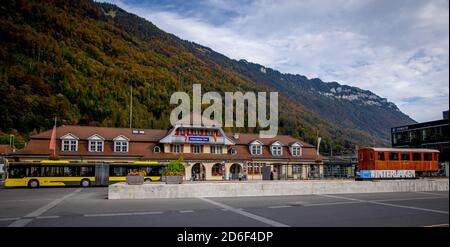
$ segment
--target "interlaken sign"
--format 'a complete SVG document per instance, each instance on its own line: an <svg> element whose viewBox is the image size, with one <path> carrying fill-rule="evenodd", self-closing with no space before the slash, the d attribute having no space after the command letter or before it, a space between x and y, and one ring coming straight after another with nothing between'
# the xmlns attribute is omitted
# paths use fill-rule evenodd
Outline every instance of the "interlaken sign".
<svg viewBox="0 0 450 247"><path fill-rule="evenodd" d="M411 178L415 178L415 170L361 170L360 173L361 178Z"/></svg>
<svg viewBox="0 0 450 247"><path fill-rule="evenodd" d="M211 142L210 139L210 137L204 136L188 136L188 142L203 143L207 143Z"/></svg>

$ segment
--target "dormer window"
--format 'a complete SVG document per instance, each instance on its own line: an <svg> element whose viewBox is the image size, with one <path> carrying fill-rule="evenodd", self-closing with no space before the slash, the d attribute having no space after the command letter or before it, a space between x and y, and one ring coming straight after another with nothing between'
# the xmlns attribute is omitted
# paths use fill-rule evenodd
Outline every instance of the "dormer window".
<svg viewBox="0 0 450 247"><path fill-rule="evenodd" d="M67 152L76 152L78 149L78 137L75 136L69 133L61 137L62 143L61 150Z"/></svg>
<svg viewBox="0 0 450 247"><path fill-rule="evenodd" d="M156 153L160 153L161 150L159 146L155 146L153 149L153 152Z"/></svg>
<svg viewBox="0 0 450 247"><path fill-rule="evenodd" d="M273 156L281 156L282 154L282 149L283 145L279 142L278 141L274 142L271 146L271 152Z"/></svg>
<svg viewBox="0 0 450 247"><path fill-rule="evenodd" d="M259 141L255 141L250 144L250 151L252 155L261 155L262 153L262 143Z"/></svg>
<svg viewBox="0 0 450 247"><path fill-rule="evenodd" d="M301 144L296 142L297 143L292 144L290 147L290 151L292 156L301 156L302 154L302 148Z"/></svg>
<svg viewBox="0 0 450 247"><path fill-rule="evenodd" d="M282 147L280 146L272 146L271 148L271 152L273 156L281 156L282 154Z"/></svg>
<svg viewBox="0 0 450 247"><path fill-rule="evenodd" d="M234 155L237 154L237 150L235 148L231 148L230 150L230 154Z"/></svg>
<svg viewBox="0 0 450 247"><path fill-rule="evenodd" d="M129 138L126 137L122 135L120 135L113 139L114 143L114 152L119 153L124 153L128 152L129 148Z"/></svg>
<svg viewBox="0 0 450 247"><path fill-rule="evenodd" d="M88 144L89 148L89 152L103 152L104 140L104 138L99 135L96 134L88 138L89 142Z"/></svg>

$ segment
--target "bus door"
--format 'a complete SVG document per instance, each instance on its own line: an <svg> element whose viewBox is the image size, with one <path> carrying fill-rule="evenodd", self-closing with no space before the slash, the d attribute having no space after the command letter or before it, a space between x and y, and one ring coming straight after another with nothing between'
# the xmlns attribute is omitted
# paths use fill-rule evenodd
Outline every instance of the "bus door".
<svg viewBox="0 0 450 247"><path fill-rule="evenodd" d="M109 185L109 164L100 163L95 165L95 185Z"/></svg>

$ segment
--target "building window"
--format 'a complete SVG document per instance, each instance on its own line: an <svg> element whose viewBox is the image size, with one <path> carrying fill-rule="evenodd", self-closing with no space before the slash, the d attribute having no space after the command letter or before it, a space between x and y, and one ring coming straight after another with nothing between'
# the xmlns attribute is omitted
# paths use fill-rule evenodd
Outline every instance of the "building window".
<svg viewBox="0 0 450 247"><path fill-rule="evenodd" d="M196 144L191 146L192 148L192 153L198 154L201 153L201 145Z"/></svg>
<svg viewBox="0 0 450 247"><path fill-rule="evenodd" d="M261 155L262 153L262 146L260 145L253 144L255 145L251 145L251 154L254 155Z"/></svg>
<svg viewBox="0 0 450 247"><path fill-rule="evenodd" d="M193 131L193 135L199 135L200 134L200 130L198 129L194 129Z"/></svg>
<svg viewBox="0 0 450 247"><path fill-rule="evenodd" d="M179 129L179 135L184 135L185 133L185 129Z"/></svg>
<svg viewBox="0 0 450 247"><path fill-rule="evenodd" d="M378 152L378 160L385 160L385 156L384 152Z"/></svg>
<svg viewBox="0 0 450 247"><path fill-rule="evenodd" d="M114 151L117 152L128 152L128 142L126 141L114 141Z"/></svg>
<svg viewBox="0 0 450 247"><path fill-rule="evenodd" d="M231 148L230 150L230 154L234 155L237 154L237 150L235 148Z"/></svg>
<svg viewBox="0 0 450 247"><path fill-rule="evenodd" d="M271 147L271 151L273 156L281 156L282 154L282 146L274 145L272 146Z"/></svg>
<svg viewBox="0 0 450 247"><path fill-rule="evenodd" d="M153 152L156 153L160 153L160 147L159 146L155 146L153 149Z"/></svg>
<svg viewBox="0 0 450 247"><path fill-rule="evenodd" d="M210 146L210 153L213 154L222 154L223 152L222 146Z"/></svg>
<svg viewBox="0 0 450 247"><path fill-rule="evenodd" d="M301 147L297 146L293 146L291 149L291 152L293 156L301 156Z"/></svg>
<svg viewBox="0 0 450 247"><path fill-rule="evenodd" d="M223 168L223 164L218 163L214 165L213 165L211 173L212 176L222 176L224 171Z"/></svg>
<svg viewBox="0 0 450 247"><path fill-rule="evenodd" d="M89 152L103 152L103 141L89 141Z"/></svg>
<svg viewBox="0 0 450 247"><path fill-rule="evenodd" d="M66 151L73 152L77 151L78 141L76 140L63 140L62 143L62 151Z"/></svg>
<svg viewBox="0 0 450 247"><path fill-rule="evenodd" d="M245 168L247 174L252 175L257 175L261 174L261 167L264 165L261 163L248 163Z"/></svg>
<svg viewBox="0 0 450 247"><path fill-rule="evenodd" d="M172 146L172 151L171 149L172 153L180 153L180 145L179 144L175 144L173 145Z"/></svg>

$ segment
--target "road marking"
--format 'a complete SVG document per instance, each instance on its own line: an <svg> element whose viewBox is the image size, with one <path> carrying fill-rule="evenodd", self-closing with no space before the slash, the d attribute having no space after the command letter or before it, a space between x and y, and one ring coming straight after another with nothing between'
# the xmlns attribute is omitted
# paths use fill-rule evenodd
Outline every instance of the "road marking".
<svg viewBox="0 0 450 247"><path fill-rule="evenodd" d="M113 213L95 214L85 214L84 217L103 217L120 216L128 216L145 215L149 215L162 214L165 212L159 211L153 211L151 212L136 212L118 213Z"/></svg>
<svg viewBox="0 0 450 247"><path fill-rule="evenodd" d="M53 199L30 199L28 200L2 200L1 199L0 204L3 203L19 202L25 202L40 201L49 201Z"/></svg>
<svg viewBox="0 0 450 247"><path fill-rule="evenodd" d="M304 204L302 206L310 207L311 206L321 206L336 205L349 204L353 204L362 203L360 202L347 201L345 202L337 202L321 203Z"/></svg>
<svg viewBox="0 0 450 247"><path fill-rule="evenodd" d="M444 197L440 196L442 197L424 197L408 198L399 198L389 199L373 200L371 201L378 202L382 202L397 201L401 201L418 200L435 199L445 199L449 197Z"/></svg>
<svg viewBox="0 0 450 247"><path fill-rule="evenodd" d="M23 227L25 226L33 220L34 219L31 218L27 219L20 219L15 221L9 225L7 226L10 227Z"/></svg>
<svg viewBox="0 0 450 247"><path fill-rule="evenodd" d="M16 218L0 218L0 221L13 221L21 219L18 217Z"/></svg>
<svg viewBox="0 0 450 247"><path fill-rule="evenodd" d="M20 219L10 224L8 227L23 227L25 226L33 220L33 218L37 217L41 215L50 209L54 207L66 199L76 194L82 190L82 188L79 188L75 190L75 191L60 198L56 199L40 208L24 216L25 219Z"/></svg>
<svg viewBox="0 0 450 247"><path fill-rule="evenodd" d="M179 213L192 213L195 211L193 210L180 210Z"/></svg>
<svg viewBox="0 0 450 247"><path fill-rule="evenodd" d="M422 227L449 227L449 224L436 224L432 225L428 225Z"/></svg>
<svg viewBox="0 0 450 247"><path fill-rule="evenodd" d="M319 196L333 198L342 199L360 202L363 203L368 203L372 204L388 206L395 207L411 209L417 210L430 212L437 213L445 214L449 214L449 212L448 211L436 210L424 208L408 206L385 203L377 201L371 201L358 199L345 197L340 196L326 195L317 195Z"/></svg>
<svg viewBox="0 0 450 247"><path fill-rule="evenodd" d="M278 206L269 206L268 208L272 209L283 208L288 208L293 206L287 205L280 205Z"/></svg>
<svg viewBox="0 0 450 247"><path fill-rule="evenodd" d="M58 218L61 216L40 216L36 217L36 219L51 219Z"/></svg>
<svg viewBox="0 0 450 247"><path fill-rule="evenodd" d="M222 208L247 217L264 223L275 227L289 227L289 225L284 224L267 218L261 217L261 216L250 213L243 210L236 209L232 207L225 204L214 201L206 198L198 197L197 198L201 200L209 203Z"/></svg>

